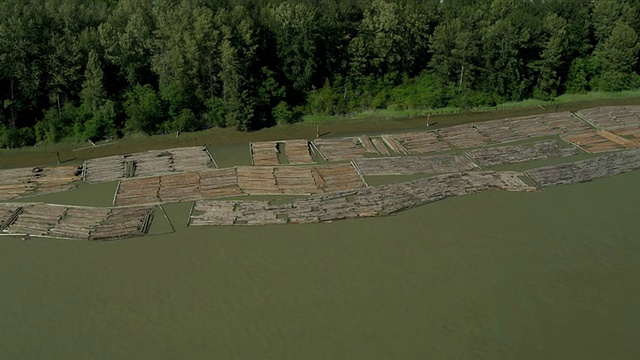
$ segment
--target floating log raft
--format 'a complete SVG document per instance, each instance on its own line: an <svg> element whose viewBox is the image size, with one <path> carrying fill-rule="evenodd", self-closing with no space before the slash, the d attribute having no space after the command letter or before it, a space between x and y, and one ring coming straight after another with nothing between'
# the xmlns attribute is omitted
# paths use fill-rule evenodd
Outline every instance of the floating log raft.
<svg viewBox="0 0 640 360"><path fill-rule="evenodd" d="M283 152L287 159L289 164L311 164L315 162L311 156L310 151L310 145L308 140L288 140L284 141L252 142L251 144L251 149L252 163L257 166L273 166L281 164L280 162L279 155Z"/></svg>
<svg viewBox="0 0 640 360"><path fill-rule="evenodd" d="M378 175L396 175L427 174L441 174L468 171L479 167L467 157L463 155L447 154L440 154L438 155L415 156L384 158L368 158L355 160L358 167L365 176Z"/></svg>
<svg viewBox="0 0 640 360"><path fill-rule="evenodd" d="M358 138L360 142L363 146L367 153L371 154L375 154L378 155L379 153L375 147L370 137L366 135L363 135Z"/></svg>
<svg viewBox="0 0 640 360"><path fill-rule="evenodd" d="M577 151L574 147L568 148L561 148L556 140L552 140L544 141L518 145L481 148L465 152L479 165L484 167L524 162L543 159L562 157L577 155Z"/></svg>
<svg viewBox="0 0 640 360"><path fill-rule="evenodd" d="M200 172L200 181L199 188L201 197L205 199L242 195L243 194L238 185L238 178L236 168L225 168L227 169L209 170Z"/></svg>
<svg viewBox="0 0 640 360"><path fill-rule="evenodd" d="M284 204L274 204L264 201L212 201L208 200L196 201L194 210L202 214L190 216L190 224L194 226L207 225L258 225L292 223L311 223L361 217L367 217L390 214L422 204L442 199L451 196L463 195L494 188L512 191L529 191L534 189L523 182L520 178L524 174L513 172L472 172L437 176L405 183L395 184L315 195L294 200Z"/></svg>
<svg viewBox="0 0 640 360"><path fill-rule="evenodd" d="M421 154L433 152L439 152L446 151L450 149L447 143L438 138L438 133L431 131L422 131L420 132L415 132L399 134L385 135L383 138L387 141L388 145L392 141L396 142L401 146L391 145L390 147L396 152L402 154Z"/></svg>
<svg viewBox="0 0 640 360"><path fill-rule="evenodd" d="M290 194L305 195L345 189L351 189L366 186L365 181L351 163L341 164L306 166L283 166L269 167L251 166L223 169L215 169L199 172L189 172L145 178L122 179L115 195L114 206L125 206L187 201L242 195L273 195Z"/></svg>
<svg viewBox="0 0 640 360"><path fill-rule="evenodd" d="M133 236L137 236L145 234L150 223L154 207L106 208L82 207L46 204L22 204L14 206L21 211L14 212L14 219L3 229L3 233L76 240L110 240Z"/></svg>
<svg viewBox="0 0 640 360"><path fill-rule="evenodd" d="M88 160L85 164L85 172L84 181L88 183L96 183L120 180L126 178L157 176L166 174L205 170L215 166L214 162L207 150L206 147L189 147L185 148L178 148L163 150L152 150L144 152L121 156L112 156Z"/></svg>
<svg viewBox="0 0 640 360"><path fill-rule="evenodd" d="M590 181L598 178L611 176L631 171L640 169L640 149L626 151L607 155L602 155L597 157L571 163L538 168L526 171L527 175L538 184L542 187L567 184Z"/></svg>
<svg viewBox="0 0 640 360"><path fill-rule="evenodd" d="M261 166L278 165L279 163L278 154L279 156L278 141L270 141L268 142L251 142L250 145L252 161L253 165Z"/></svg>
<svg viewBox="0 0 640 360"><path fill-rule="evenodd" d="M238 181L238 185L243 192L252 195L261 195L276 194L280 193L276 183L273 167L237 167Z"/></svg>
<svg viewBox="0 0 640 360"><path fill-rule="evenodd" d="M548 136L561 135L586 131L590 129L588 125L577 119L567 112L544 114L523 117L502 119L470 124L459 125L437 130L442 139L459 148L466 149L482 147L494 144L501 144L516 141Z"/></svg>
<svg viewBox="0 0 640 360"><path fill-rule="evenodd" d="M337 161L352 160L364 157L367 152L358 138L354 137L348 137L346 138L324 139L315 139L313 143L327 161Z"/></svg>
<svg viewBox="0 0 640 360"><path fill-rule="evenodd" d="M576 114L587 121L595 127L601 129L610 130L621 130L633 128L640 128L640 106L608 106L582 110L578 111Z"/></svg>
<svg viewBox="0 0 640 360"><path fill-rule="evenodd" d="M290 164L311 164L315 162L311 156L310 152L310 148L309 141L305 140L288 140L283 142L285 149L285 154Z"/></svg>
<svg viewBox="0 0 640 360"><path fill-rule="evenodd" d="M629 129L623 130L621 129L609 131L600 129L598 130L590 130L583 132L574 134L570 134L563 136L563 140L571 143L576 146L581 148L590 153L596 153L619 150L638 148L640 147L640 137L635 137L635 134L640 134L633 129ZM617 132L623 135L615 134Z"/></svg>
<svg viewBox="0 0 640 360"><path fill-rule="evenodd" d="M71 190L76 187L73 182L80 179L80 172L76 166L62 166L58 167L50 167L42 168L38 167L32 168L23 168L0 170L0 200L8 200L15 199L20 197L58 192Z"/></svg>

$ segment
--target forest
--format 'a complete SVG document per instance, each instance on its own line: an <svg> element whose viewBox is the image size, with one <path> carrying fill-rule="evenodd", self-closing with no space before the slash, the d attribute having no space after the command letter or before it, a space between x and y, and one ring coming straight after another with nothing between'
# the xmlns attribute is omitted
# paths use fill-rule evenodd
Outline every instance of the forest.
<svg viewBox="0 0 640 360"><path fill-rule="evenodd" d="M299 121L304 114L349 115L372 109L432 109L446 107L472 108L531 98L550 99L564 93L634 89L640 87L638 59L640 22L640 0L0 0L0 147L18 147L43 143L109 139L131 134L152 134L200 130L215 127L234 127L244 132Z"/></svg>

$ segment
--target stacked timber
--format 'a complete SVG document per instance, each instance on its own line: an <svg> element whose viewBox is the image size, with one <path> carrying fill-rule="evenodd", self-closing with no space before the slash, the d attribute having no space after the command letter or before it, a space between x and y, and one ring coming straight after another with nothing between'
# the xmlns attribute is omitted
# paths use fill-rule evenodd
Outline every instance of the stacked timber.
<svg viewBox="0 0 640 360"><path fill-rule="evenodd" d="M285 153L290 164L310 164L315 162L311 156L310 151L309 142L306 140L288 140L284 141Z"/></svg>
<svg viewBox="0 0 640 360"><path fill-rule="evenodd" d="M441 137L456 147L465 149L482 147L493 144L501 144L516 141L548 136L569 134L585 131L591 129L588 125L572 116L567 112L562 113L544 114L514 118L509 118L489 121L473 124L458 125L438 130Z"/></svg>
<svg viewBox="0 0 640 360"><path fill-rule="evenodd" d="M0 200L9 200L18 198L35 192L37 185L33 182L30 181L30 169L9 169L5 170L0 170Z"/></svg>
<svg viewBox="0 0 640 360"><path fill-rule="evenodd" d="M103 241L120 239L135 236L140 236L146 234L153 217L153 213L154 207L143 207L112 208L106 217L103 218L95 228L91 230L88 239L91 240L99 240Z"/></svg>
<svg viewBox="0 0 640 360"><path fill-rule="evenodd" d="M349 137L345 138L325 139L316 139L312 142L320 152L323 158L328 161L336 161L351 160L364 157L367 151L357 137Z"/></svg>
<svg viewBox="0 0 640 360"><path fill-rule="evenodd" d="M199 188L201 197L207 199L219 197L224 197L240 195L243 194L238 185L238 180L236 168L228 168L226 169L221 169L204 171L200 172L200 181Z"/></svg>
<svg viewBox="0 0 640 360"><path fill-rule="evenodd" d="M367 185L366 183L360 174L351 163L346 164L339 164L320 166L315 167L317 173L323 184L318 184L327 186L319 186L330 191L335 191L359 188Z"/></svg>
<svg viewBox="0 0 640 360"><path fill-rule="evenodd" d="M399 140L390 135L382 135L382 137L381 137L384 142L394 153L404 155L409 155L410 153L402 144Z"/></svg>
<svg viewBox="0 0 640 360"><path fill-rule="evenodd" d="M65 214L67 208L63 206L50 205L44 204L30 204L23 206L22 212L13 223L6 228L5 231L12 234L23 234L37 236L51 236L50 231L53 228L57 225Z"/></svg>
<svg viewBox="0 0 640 360"><path fill-rule="evenodd" d="M583 132L564 135L562 139L590 153L597 153L624 149L623 145L611 141L605 137L601 136L597 130L588 130Z"/></svg>
<svg viewBox="0 0 640 360"><path fill-rule="evenodd" d="M237 167L238 185L244 193L252 195L268 195L281 193L277 186L274 174L274 168L265 166L265 167Z"/></svg>
<svg viewBox="0 0 640 360"><path fill-rule="evenodd" d="M159 203L160 199L159 194L161 177L155 176L156 177L141 178L125 179L120 181L115 197L114 206L125 206L145 204Z"/></svg>
<svg viewBox="0 0 640 360"><path fill-rule="evenodd" d="M125 159L121 156L111 156L100 158L87 160L85 163L84 180L87 183L97 183L114 181L125 178Z"/></svg>
<svg viewBox="0 0 640 360"><path fill-rule="evenodd" d="M445 140L457 148L468 148L481 147L487 145L490 141L489 137L478 131L476 124L465 124L463 125L454 126L438 130L438 134Z"/></svg>
<svg viewBox="0 0 640 360"><path fill-rule="evenodd" d="M177 148L162 150L154 150L121 156L112 156L88 160L85 164L85 182L90 183L96 183L120 180L120 179L136 177L146 177L185 172L204 170L214 166L213 160L208 153L205 147L195 147Z"/></svg>
<svg viewBox="0 0 640 360"><path fill-rule="evenodd" d="M160 177L160 188L158 194L161 202L165 203L187 201L198 199L202 197L199 188L200 180L200 176L198 172L186 172L184 173L167 175Z"/></svg>
<svg viewBox="0 0 640 360"><path fill-rule="evenodd" d="M380 138L375 138L373 139L372 140L373 144L377 153L384 156L390 156L391 154L389 150L385 145L384 141Z"/></svg>
<svg viewBox="0 0 640 360"><path fill-rule="evenodd" d="M250 146L252 158L252 163L255 165L261 166L278 165L279 163L278 154L279 156L278 141L269 141L267 142L254 142L250 143Z"/></svg>
<svg viewBox="0 0 640 360"><path fill-rule="evenodd" d="M317 193L321 191L314 180L312 173L313 167L291 167L282 166L278 167L275 167L273 172L277 187L282 194L310 194Z"/></svg>
<svg viewBox="0 0 640 360"><path fill-rule="evenodd" d="M190 147L169 149L172 155L172 168L173 172L185 172L202 171L216 166L214 160L211 156L206 147L202 146L198 146L196 147Z"/></svg>
<svg viewBox="0 0 640 360"><path fill-rule="evenodd" d="M563 157L577 155L577 151L574 147L568 148L561 148L557 141L553 140L544 141L518 145L481 148L465 152L478 164L483 167L517 163L543 159Z"/></svg>
<svg viewBox="0 0 640 360"><path fill-rule="evenodd" d="M423 131L419 132L414 132L389 135L385 135L385 139L387 138L395 140L402 146L394 149L395 146L389 146L395 151L402 154L420 154L434 152L440 152L449 150L449 146L438 137L438 133L431 131Z"/></svg>
<svg viewBox="0 0 640 360"><path fill-rule="evenodd" d="M78 172L78 168L74 166L59 166L61 167L33 168L23 168L0 170L0 200L10 200L25 196L51 193L71 190L75 188L73 182L80 179Z"/></svg>
<svg viewBox="0 0 640 360"><path fill-rule="evenodd" d="M593 125L594 127L607 130L613 130L635 128L640 128L640 106L608 106L577 111L577 115L581 117Z"/></svg>
<svg viewBox="0 0 640 360"><path fill-rule="evenodd" d="M590 181L598 178L611 176L631 171L640 169L640 149L626 151L597 157L571 163L538 168L526 171L529 177L542 187L567 184Z"/></svg>
<svg viewBox="0 0 640 360"><path fill-rule="evenodd" d="M453 196L463 195L495 188L513 191L529 191L534 189L523 182L520 178L524 174L513 172L473 172L443 175L404 183L394 184L321 194L297 199L283 204L274 204L264 201L197 201L194 209L201 214L191 216L190 224L195 226L204 225L258 225L292 223L311 223L392 214L422 204Z"/></svg>
<svg viewBox="0 0 640 360"><path fill-rule="evenodd" d="M456 172L468 171L478 167L467 157L463 155L447 154L439 154L437 155L415 156L384 158L368 158L355 160L357 166L365 176L378 175L398 175L425 174L440 174Z"/></svg>
<svg viewBox="0 0 640 360"><path fill-rule="evenodd" d="M379 155L379 154L372 141L370 137L366 135L363 135L358 138L360 142L363 146L366 152L370 154L374 154Z"/></svg>
<svg viewBox="0 0 640 360"><path fill-rule="evenodd" d="M65 212L60 221L51 228L46 235L48 236L60 238L80 240L87 240L91 233L102 220L108 216L110 209L106 208L72 207L67 207Z"/></svg>
<svg viewBox="0 0 640 360"><path fill-rule="evenodd" d="M152 219L153 207L104 208L71 206L35 203L31 204L11 205L17 209L13 213L13 218L2 231L6 233L33 236L77 240L110 240L145 234L149 227Z"/></svg>

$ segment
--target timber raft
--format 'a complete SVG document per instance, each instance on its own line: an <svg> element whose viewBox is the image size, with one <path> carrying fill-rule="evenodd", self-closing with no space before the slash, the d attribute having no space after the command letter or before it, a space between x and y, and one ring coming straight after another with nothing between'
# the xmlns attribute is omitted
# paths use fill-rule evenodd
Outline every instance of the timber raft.
<svg viewBox="0 0 640 360"><path fill-rule="evenodd" d="M640 106L590 108L574 113L565 112L504 119L396 134L363 135L339 138L324 138L258 142L249 143L252 166L239 166L219 169L207 147L177 148L87 160L82 167L62 166L0 170L0 201L13 201L31 196L75 189L78 182L95 183L118 181L111 208L88 207L34 203L0 203L0 235L81 240L113 240L148 235L156 210L170 223L161 204L189 201L194 203L187 220L190 226L302 224L365 217L384 216L453 196L459 196L493 189L511 191L534 191L545 187L584 182L640 169ZM366 180L380 176L413 175L420 174L423 178L370 187ZM501 166L526 163L553 158L556 165L529 168L523 171L501 171ZM295 199L271 201L235 199L246 195L296 195Z"/></svg>

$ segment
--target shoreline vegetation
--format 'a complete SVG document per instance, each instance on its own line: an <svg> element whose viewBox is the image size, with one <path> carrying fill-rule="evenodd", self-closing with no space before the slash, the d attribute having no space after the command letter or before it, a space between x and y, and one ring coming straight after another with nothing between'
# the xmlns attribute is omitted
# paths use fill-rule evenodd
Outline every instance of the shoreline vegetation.
<svg viewBox="0 0 640 360"><path fill-rule="evenodd" d="M334 137L352 134L378 134L382 133L424 129L432 130L444 127L516 116L523 116L555 112L558 104L557 111L572 111L601 106L632 105L640 104L640 90L619 92L597 92L584 94L564 95L549 101L532 100L502 104L495 107L467 109L456 108L438 109L427 111L371 111L348 117L338 116L307 116L300 123L282 125L250 132L245 132L230 128L216 128L194 132L186 132L158 135L131 134L118 139L89 142L70 141L54 144L45 144L9 149L0 149L0 169L28 166L46 166L57 165L57 154L63 164L79 164L86 160L99 157L176 147L201 146L225 147L242 145L254 141L267 141L297 139L312 139L316 137L318 130L321 137ZM431 124L427 129L427 118Z"/></svg>

